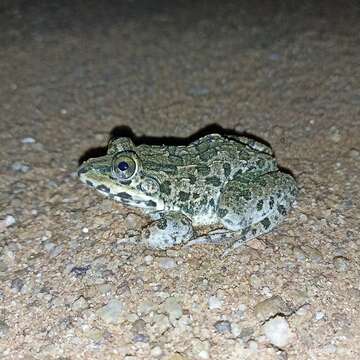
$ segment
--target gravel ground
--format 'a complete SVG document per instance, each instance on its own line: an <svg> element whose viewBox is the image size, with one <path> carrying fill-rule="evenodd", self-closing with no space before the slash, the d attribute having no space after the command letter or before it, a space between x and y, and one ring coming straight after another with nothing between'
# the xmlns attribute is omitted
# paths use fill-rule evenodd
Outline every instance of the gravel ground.
<svg viewBox="0 0 360 360"><path fill-rule="evenodd" d="M273 359L360 359L359 207L360 137L360 11L357 2L246 1L240 2L134 1L117 2L79 1L75 2L3 1L0 6L0 356L4 359ZM105 199L79 182L74 174L80 159L106 145L110 133L132 131L136 136L187 137L212 124L257 136L271 144L281 165L292 170L299 183L300 193L297 204L284 223L271 233L254 240L223 258L224 247L207 245L153 252L138 245L126 245L121 241L135 235L149 221L141 214Z"/></svg>

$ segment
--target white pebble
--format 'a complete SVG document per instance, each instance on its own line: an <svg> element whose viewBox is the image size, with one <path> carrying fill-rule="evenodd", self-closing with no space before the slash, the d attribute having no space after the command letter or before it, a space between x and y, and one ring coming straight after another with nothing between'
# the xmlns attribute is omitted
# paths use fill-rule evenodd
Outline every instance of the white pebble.
<svg viewBox="0 0 360 360"><path fill-rule="evenodd" d="M164 257L159 259L159 264L160 268L165 269L171 269L176 267L176 263L174 259L172 258L166 257Z"/></svg>
<svg viewBox="0 0 360 360"><path fill-rule="evenodd" d="M166 299L163 305L165 312L167 312L169 316L170 321L172 322L175 320L180 318L183 314L182 308L178 302L175 297L170 297Z"/></svg>
<svg viewBox="0 0 360 360"><path fill-rule="evenodd" d="M119 322L121 313L122 313L123 305L120 301L116 299L112 299L104 306L97 310L97 314L101 319L107 323L111 323L115 324Z"/></svg>
<svg viewBox="0 0 360 360"><path fill-rule="evenodd" d="M223 300L215 296L210 296L208 300L208 306L210 310L217 309L221 308L223 304Z"/></svg>
<svg viewBox="0 0 360 360"><path fill-rule="evenodd" d="M270 342L277 347L282 348L286 347L290 341L291 334L289 325L286 319L280 316L271 319L265 323L263 327L265 335Z"/></svg>
<svg viewBox="0 0 360 360"><path fill-rule="evenodd" d="M318 321L323 319L325 315L323 312L319 311L318 310L315 314L315 320Z"/></svg>
<svg viewBox="0 0 360 360"><path fill-rule="evenodd" d="M36 142L36 140L34 138L30 137L26 137L24 138L20 141L24 144L32 144Z"/></svg>
<svg viewBox="0 0 360 360"><path fill-rule="evenodd" d="M85 228L82 228L82 232L86 234L90 231L89 230L87 227L83 227Z"/></svg>
<svg viewBox="0 0 360 360"><path fill-rule="evenodd" d="M144 261L146 265L148 265L152 264L153 260L153 256L149 255L147 255L144 257Z"/></svg>
<svg viewBox="0 0 360 360"><path fill-rule="evenodd" d="M16 219L11 215L7 215L5 218L5 219L0 220L0 232L4 231L5 229L6 228L16 223Z"/></svg>

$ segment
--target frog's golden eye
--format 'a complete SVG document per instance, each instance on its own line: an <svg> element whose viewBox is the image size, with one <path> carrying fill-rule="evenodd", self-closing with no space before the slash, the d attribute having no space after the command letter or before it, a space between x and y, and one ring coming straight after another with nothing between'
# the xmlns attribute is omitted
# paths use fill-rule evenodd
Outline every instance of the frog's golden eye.
<svg viewBox="0 0 360 360"><path fill-rule="evenodd" d="M125 153L119 153L113 158L113 162L112 169L113 173L116 177L118 180L123 181L129 180L136 172L137 168L137 164L134 157L130 155L132 155L133 154Z"/></svg>

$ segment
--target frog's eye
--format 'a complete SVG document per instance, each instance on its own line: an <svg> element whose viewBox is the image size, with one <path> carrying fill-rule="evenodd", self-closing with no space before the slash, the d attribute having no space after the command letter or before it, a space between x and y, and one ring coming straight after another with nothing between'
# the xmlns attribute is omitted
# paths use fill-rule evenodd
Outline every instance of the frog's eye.
<svg viewBox="0 0 360 360"><path fill-rule="evenodd" d="M120 153L115 156L113 160L113 164L112 169L114 174L120 181L125 180L129 180L135 173L137 169L137 164L134 158L129 154Z"/></svg>

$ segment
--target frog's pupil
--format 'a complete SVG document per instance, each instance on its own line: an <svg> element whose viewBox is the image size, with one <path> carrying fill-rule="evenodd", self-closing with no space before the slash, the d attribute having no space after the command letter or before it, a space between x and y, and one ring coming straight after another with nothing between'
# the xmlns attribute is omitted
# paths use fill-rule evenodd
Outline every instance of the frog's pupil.
<svg viewBox="0 0 360 360"><path fill-rule="evenodd" d="M121 161L118 165L119 170L124 171L128 169L129 168L129 164L127 162L123 161Z"/></svg>

